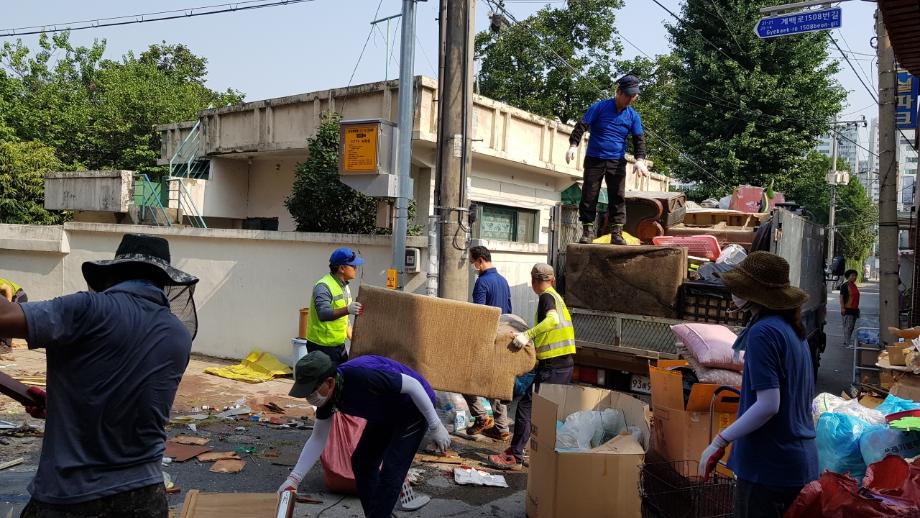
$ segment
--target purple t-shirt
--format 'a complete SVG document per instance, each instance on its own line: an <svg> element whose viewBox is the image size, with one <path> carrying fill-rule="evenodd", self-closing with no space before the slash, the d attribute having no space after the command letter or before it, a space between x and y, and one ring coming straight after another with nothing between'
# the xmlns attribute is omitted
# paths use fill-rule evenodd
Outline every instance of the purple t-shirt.
<svg viewBox="0 0 920 518"><path fill-rule="evenodd" d="M327 419L336 411L373 421L391 421L395 418L409 419L421 415L409 396L401 393L403 374L416 379L423 386L433 405L436 405L436 395L428 382L416 371L392 359L374 355L366 355L351 360L338 366L337 371L340 376L341 384L331 402L317 410L316 417L320 419Z"/></svg>

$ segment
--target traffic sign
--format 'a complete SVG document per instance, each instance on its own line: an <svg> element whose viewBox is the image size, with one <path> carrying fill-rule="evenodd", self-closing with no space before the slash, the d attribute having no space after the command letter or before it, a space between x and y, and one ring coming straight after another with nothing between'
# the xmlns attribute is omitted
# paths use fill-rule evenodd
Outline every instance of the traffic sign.
<svg viewBox="0 0 920 518"><path fill-rule="evenodd" d="M755 28L756 34L762 39L778 37L839 28L842 24L842 11L840 7L826 9L803 11L775 16L761 18Z"/></svg>

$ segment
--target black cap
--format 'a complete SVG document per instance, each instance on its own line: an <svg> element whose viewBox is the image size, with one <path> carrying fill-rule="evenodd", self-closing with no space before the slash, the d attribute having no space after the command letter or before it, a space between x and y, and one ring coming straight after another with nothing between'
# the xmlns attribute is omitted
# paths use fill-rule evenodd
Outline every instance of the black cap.
<svg viewBox="0 0 920 518"><path fill-rule="evenodd" d="M631 75L626 75L621 78L617 81L619 90L620 90L625 94L630 96L639 94L639 81L635 76Z"/></svg>
<svg viewBox="0 0 920 518"><path fill-rule="evenodd" d="M313 351L304 356L296 363L295 370L295 382L289 393L290 396L300 398L305 397L313 393L320 384L327 379L335 375L336 370L335 366L329 356L320 351Z"/></svg>

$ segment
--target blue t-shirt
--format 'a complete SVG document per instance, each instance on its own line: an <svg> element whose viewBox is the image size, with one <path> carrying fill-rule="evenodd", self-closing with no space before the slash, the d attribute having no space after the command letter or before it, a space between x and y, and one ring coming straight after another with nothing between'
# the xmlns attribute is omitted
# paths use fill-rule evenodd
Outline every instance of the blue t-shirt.
<svg viewBox="0 0 920 518"><path fill-rule="evenodd" d="M502 314L511 314L512 312L510 287L506 279L497 272L496 268L489 268L480 274L475 283L473 291L473 303L496 307L501 309Z"/></svg>
<svg viewBox="0 0 920 518"><path fill-rule="evenodd" d="M759 429L734 441L729 466L740 479L753 483L776 486L802 486L819 478L814 426L811 411L811 404L815 388L812 361L807 341L799 338L792 327L780 317L774 315L755 322L749 331L744 365L739 417L756 402L756 391L780 388L780 405L778 413Z"/></svg>
<svg viewBox="0 0 920 518"><path fill-rule="evenodd" d="M622 159L625 155L627 147L627 138L630 134L635 135L640 135L644 132L639 114L629 105L623 111L617 112L615 99L606 99L595 103L588 109L581 121L590 128L590 136L587 151L588 157L612 160L613 159Z"/></svg>
<svg viewBox="0 0 920 518"><path fill-rule="evenodd" d="M433 405L436 405L436 395L428 382L419 373L397 361L376 355L364 355L341 364L337 369L341 382L333 398L316 412L316 418L327 419L337 410L349 415L363 418L370 422L406 422L421 418L422 415L408 394L402 394L402 374L414 378L422 385Z"/></svg>
<svg viewBox="0 0 920 518"><path fill-rule="evenodd" d="M46 301L21 304L27 323L27 340L30 348L45 348L47 361L47 419L38 470L28 489L33 498L44 503L65 504L84 502L162 482L161 461L165 449L166 425L177 388L189 360L192 336L171 310L163 290L145 281L127 281L100 293L81 292Z"/></svg>

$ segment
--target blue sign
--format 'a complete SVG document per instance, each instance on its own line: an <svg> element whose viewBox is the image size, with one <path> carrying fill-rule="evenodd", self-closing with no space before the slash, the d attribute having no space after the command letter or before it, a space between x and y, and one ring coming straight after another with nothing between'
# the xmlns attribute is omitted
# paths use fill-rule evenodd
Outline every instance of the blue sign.
<svg viewBox="0 0 920 518"><path fill-rule="evenodd" d="M761 18L756 26L755 31L760 38L764 39L838 28L842 25L841 7L827 9L804 11L783 15Z"/></svg>
<svg viewBox="0 0 920 518"><path fill-rule="evenodd" d="M917 77L904 70L898 70L897 76L898 80L896 94L896 120L898 129L917 129L918 107L918 94L920 94L920 82Z"/></svg>

